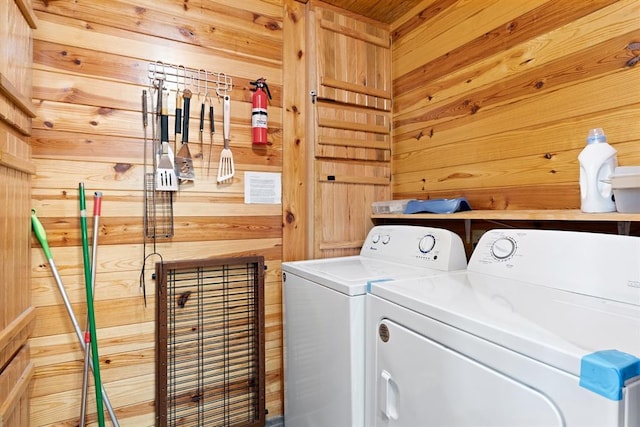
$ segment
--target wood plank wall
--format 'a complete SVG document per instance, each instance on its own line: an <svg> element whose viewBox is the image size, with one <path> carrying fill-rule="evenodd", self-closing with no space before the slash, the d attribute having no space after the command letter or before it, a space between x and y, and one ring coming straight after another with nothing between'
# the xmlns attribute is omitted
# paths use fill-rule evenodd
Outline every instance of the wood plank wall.
<svg viewBox="0 0 640 427"><path fill-rule="evenodd" d="M31 153L29 139L34 111L31 101L32 86L30 66L32 59L32 35L36 21L29 1L0 0L0 426L17 427L29 425L29 386L33 373L28 339L35 324L35 311L33 307L30 289L30 213L32 176L36 169L30 161Z"/></svg>
<svg viewBox="0 0 640 427"><path fill-rule="evenodd" d="M54 257L81 326L86 316L79 222L77 184L85 182L88 209L91 213L93 191L103 192L95 299L103 383L122 426L154 426L154 328L155 318L154 283L150 276L158 255L143 263L143 256L154 251L151 241L143 247L143 133L140 92L148 86L147 69L149 62L157 61L229 74L233 79L231 114L231 146L237 171L231 184L217 185L214 179L222 144L221 104L216 104L216 128L210 174L207 178L208 137L202 147L198 142L197 124L199 97L192 103L190 148L198 177L194 185L183 187L174 199L175 235L171 240L158 240L155 249L166 260L231 256L264 255L267 268L265 295L266 301L267 406L270 417L282 413L280 262L282 258L281 205L246 205L243 201L245 171L282 172L282 117L283 5L282 0L249 0L241 2L225 0L153 1L124 2L119 0L83 2L35 0L34 5L40 24L34 40L33 93L37 116L33 123L33 157L37 166L32 202L48 234ZM32 355L36 368L32 390L31 425L77 425L80 412L82 356L47 263L39 246L32 240L33 301L37 309L37 324L31 340ZM250 81L265 76L273 96L269 110L269 145L259 148L250 145L251 103ZM143 300L139 278L143 264L146 268L147 306ZM95 421L95 406L90 392L89 411Z"/></svg>
<svg viewBox="0 0 640 427"><path fill-rule="evenodd" d="M619 165L640 165L640 74L638 66L626 66L627 61L640 53L626 48L632 42L640 42L640 2L634 0L577 2L568 0L476 1L428 0L392 25L394 114L393 119L393 199L467 197L475 209L544 209L579 208L578 157L590 128L602 127L618 153Z"/></svg>
<svg viewBox="0 0 640 427"><path fill-rule="evenodd" d="M314 216L309 218L314 232L309 239L313 259L357 255L371 226L371 203L380 200L388 200L391 196L391 58L389 26L336 8L320 1L311 1L308 17L309 61L310 88L318 95L307 106L310 113L308 118L310 149L310 181L314 181L314 196L309 206Z"/></svg>

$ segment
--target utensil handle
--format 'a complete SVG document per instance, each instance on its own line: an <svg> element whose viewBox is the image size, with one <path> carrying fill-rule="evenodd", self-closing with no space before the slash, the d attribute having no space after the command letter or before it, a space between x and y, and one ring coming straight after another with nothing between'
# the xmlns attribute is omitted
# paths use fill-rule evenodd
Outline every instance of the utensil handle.
<svg viewBox="0 0 640 427"><path fill-rule="evenodd" d="M214 114L214 107L211 105L209 108L210 129L211 134L215 133Z"/></svg>
<svg viewBox="0 0 640 427"><path fill-rule="evenodd" d="M168 92L162 92L162 102L160 122L161 138L161 142L169 142L168 123Z"/></svg>
<svg viewBox="0 0 640 427"><path fill-rule="evenodd" d="M175 128L176 140L178 140L178 135L182 134L182 109L183 97L179 89L176 93L176 97L175 120Z"/></svg>
<svg viewBox="0 0 640 427"><path fill-rule="evenodd" d="M182 142L187 143L189 139L189 126L190 108L190 104L192 93L188 88L184 92L183 97L184 101L183 114L184 119L183 120L183 127Z"/></svg>
<svg viewBox="0 0 640 427"><path fill-rule="evenodd" d="M229 148L230 126L230 96L226 94L223 98L223 124L224 144L224 148Z"/></svg>
<svg viewBox="0 0 640 427"><path fill-rule="evenodd" d="M200 115L199 130L202 135L204 128L205 107L205 105L204 100L201 105Z"/></svg>
<svg viewBox="0 0 640 427"><path fill-rule="evenodd" d="M147 91L143 89L142 94L142 104L143 124L144 128L147 128L148 124L148 114L147 95Z"/></svg>

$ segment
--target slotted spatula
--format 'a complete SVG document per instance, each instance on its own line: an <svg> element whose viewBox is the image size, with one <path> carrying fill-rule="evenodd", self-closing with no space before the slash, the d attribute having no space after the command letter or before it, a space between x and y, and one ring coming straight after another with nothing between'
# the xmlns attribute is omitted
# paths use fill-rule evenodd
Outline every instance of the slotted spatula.
<svg viewBox="0 0 640 427"><path fill-rule="evenodd" d="M174 158L173 153L169 146L168 117L168 92L162 94L162 88L159 95L162 100L160 122L160 132L161 152L157 163L156 176L156 190L163 191L178 191L178 182L173 163Z"/></svg>
<svg viewBox="0 0 640 427"><path fill-rule="evenodd" d="M230 95L223 95L223 123L224 147L220 156L217 180L218 183L226 182L234 176L234 165L232 153L229 147L230 133Z"/></svg>

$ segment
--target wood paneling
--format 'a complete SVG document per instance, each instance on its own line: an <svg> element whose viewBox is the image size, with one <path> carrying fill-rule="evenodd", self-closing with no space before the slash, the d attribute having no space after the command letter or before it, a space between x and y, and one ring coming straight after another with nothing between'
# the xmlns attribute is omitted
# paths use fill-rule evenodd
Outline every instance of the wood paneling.
<svg viewBox="0 0 640 427"><path fill-rule="evenodd" d="M308 81L308 63L310 59L308 54L306 33L307 23L305 6L293 0L285 0L284 37L284 58L283 71L284 81L291 83L284 86L283 127L283 208L282 212L283 236L283 261L293 261L308 258L310 253L308 245L308 235L312 226L308 220L309 207L307 201L308 195L313 187L307 178L310 166L309 156L312 151L309 147L306 124L309 99L307 95Z"/></svg>
<svg viewBox="0 0 640 427"><path fill-rule="evenodd" d="M32 203L47 231L53 255L77 317L83 328L86 311L80 241L77 184L84 181L87 192L103 192L102 213L100 222L95 301L103 382L121 426L154 425L155 355L154 329L155 309L154 262L263 254L267 264L266 335L268 353L267 370L267 407L271 417L282 413L280 264L282 259L282 205L244 205L244 171L282 172L282 120L283 4L279 1L251 1L127 2L34 1L39 27L35 33L33 94L36 116L33 122L33 157L38 171L33 183ZM148 64L157 61L228 74L233 79L230 144L234 157L236 173L230 184L218 185L215 180L222 143L222 104L214 97L216 128L212 146L207 135L200 145L197 131L200 96L191 105L189 146L195 166L196 182L182 187L174 199L174 238L154 241L143 239L143 207L144 137L141 108L141 91L148 88ZM49 267L37 242L32 240L32 287L38 319L31 343L35 365L31 425L76 425L80 411L82 355ZM258 148L251 145L251 93L249 81L265 77L273 95L269 108L269 144ZM143 265L147 299L145 307L140 279ZM95 405L89 392L89 420L95 419Z"/></svg>
<svg viewBox="0 0 640 427"><path fill-rule="evenodd" d="M372 223L370 219L372 201L390 199L391 161L391 78L390 73L391 57L389 27L380 23L374 23L319 2L312 2L309 23L311 88L317 91L317 97L309 106L311 111L309 137L313 142L309 179L314 183L314 199L310 202L313 215L312 256L318 258L357 254Z"/></svg>
<svg viewBox="0 0 640 427"><path fill-rule="evenodd" d="M354 13L362 17L366 17L378 22L392 24L403 17L408 12L422 4L434 2L431 0L414 0L392 1L377 1L373 2L369 0L324 0L324 2L337 7Z"/></svg>
<svg viewBox="0 0 640 427"><path fill-rule="evenodd" d="M31 149L29 143L34 108L31 104L32 85L31 74L32 50L32 34L35 22L29 1L0 0L0 237L0 359L0 425L8 427L19 427L29 424L29 387L33 373L33 365L30 360L28 339L33 330L36 314L32 306L30 284L30 207L32 174L36 171L31 159Z"/></svg>
<svg viewBox="0 0 640 427"><path fill-rule="evenodd" d="M475 209L574 209L579 207L578 157L590 128L603 127L615 149L621 166L640 164L637 147L640 129L638 95L640 76L635 68L624 65L634 55L626 47L631 42L640 40L639 5L636 1L554 2L530 0L519 2L437 2L437 13L428 14L420 25L406 24L397 26L393 41L394 104L393 119L393 198L429 198L466 196Z"/></svg>

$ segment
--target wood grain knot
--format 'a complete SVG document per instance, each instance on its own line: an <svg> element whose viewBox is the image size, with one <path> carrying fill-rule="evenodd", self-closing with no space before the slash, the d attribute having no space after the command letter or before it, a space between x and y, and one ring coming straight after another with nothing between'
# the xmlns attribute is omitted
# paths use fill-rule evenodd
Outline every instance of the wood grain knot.
<svg viewBox="0 0 640 427"><path fill-rule="evenodd" d="M286 215L286 220L287 224L291 224L295 222L295 216L291 211L287 210Z"/></svg>
<svg viewBox="0 0 640 427"><path fill-rule="evenodd" d="M131 169L132 165L127 163L116 163L113 168L116 173L121 174L125 173L129 170Z"/></svg>
<svg viewBox="0 0 640 427"><path fill-rule="evenodd" d="M181 27L183 28L179 28L179 30L180 34L186 38L190 39L194 39L195 37L195 33L191 30L187 28Z"/></svg>
<svg viewBox="0 0 640 427"><path fill-rule="evenodd" d="M278 23L274 21L270 21L265 24L265 28L272 31L276 31L280 30L280 27Z"/></svg>

